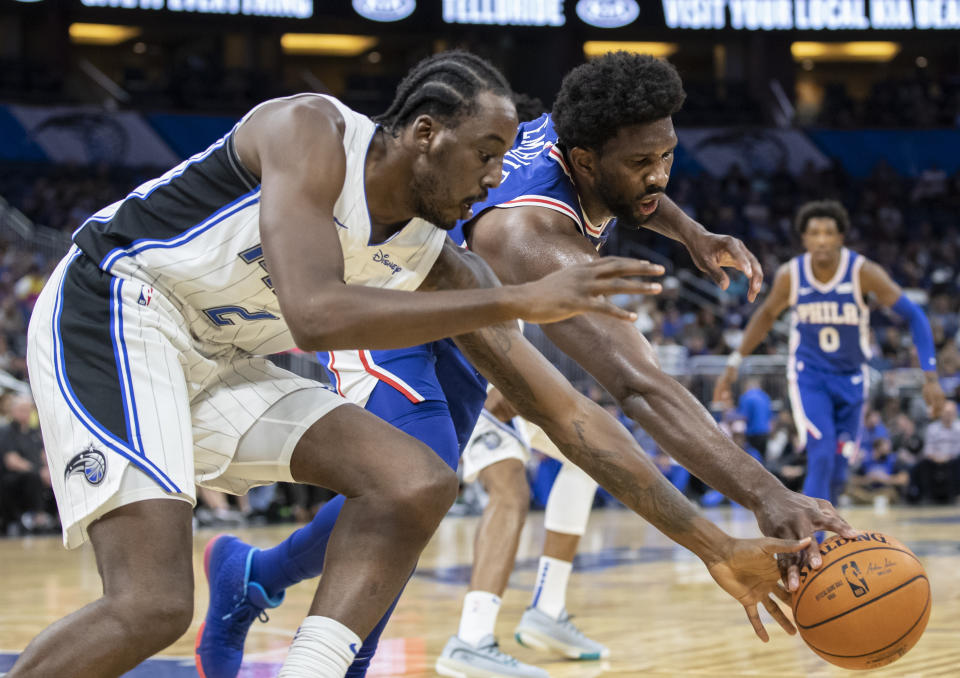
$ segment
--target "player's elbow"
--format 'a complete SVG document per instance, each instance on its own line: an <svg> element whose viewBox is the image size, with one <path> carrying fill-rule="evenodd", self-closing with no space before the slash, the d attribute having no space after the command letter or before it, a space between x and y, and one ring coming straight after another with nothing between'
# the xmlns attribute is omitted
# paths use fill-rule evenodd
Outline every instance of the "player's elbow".
<svg viewBox="0 0 960 678"><path fill-rule="evenodd" d="M357 347L349 345L348 332L350 317L348 309L338 307L336 299L320 295L315 298L298 305L294 313L285 315L289 331L297 348L306 352L324 351Z"/></svg>

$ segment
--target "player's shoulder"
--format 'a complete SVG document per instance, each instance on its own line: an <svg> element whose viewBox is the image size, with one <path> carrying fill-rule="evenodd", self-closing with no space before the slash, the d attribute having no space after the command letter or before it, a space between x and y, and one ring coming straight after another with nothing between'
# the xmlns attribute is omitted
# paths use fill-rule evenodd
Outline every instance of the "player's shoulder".
<svg viewBox="0 0 960 678"><path fill-rule="evenodd" d="M779 265L774 278L775 282L782 280L789 281L792 275L797 258L794 257Z"/></svg>
<svg viewBox="0 0 960 678"><path fill-rule="evenodd" d="M557 208L543 205L535 202L528 204L512 206L508 209L489 209L478 220L474 230L475 234L482 234L506 240L541 238L562 239L568 237L582 241L583 237L571 216Z"/></svg>
<svg viewBox="0 0 960 678"><path fill-rule="evenodd" d="M331 96L311 93L305 93L266 101L253 108L241 121L238 128L247 134L259 137L299 136L303 131L320 139L327 136L343 137L347 124L347 119L355 117L367 119Z"/></svg>

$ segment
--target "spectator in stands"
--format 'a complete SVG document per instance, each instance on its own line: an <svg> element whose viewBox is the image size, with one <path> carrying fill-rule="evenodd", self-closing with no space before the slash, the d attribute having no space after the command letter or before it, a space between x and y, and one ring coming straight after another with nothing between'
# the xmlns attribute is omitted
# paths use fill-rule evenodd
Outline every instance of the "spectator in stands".
<svg viewBox="0 0 960 678"><path fill-rule="evenodd" d="M860 452L865 454L870 452L878 440L889 440L889 433L881 418L880 412L871 408L866 416L860 442Z"/></svg>
<svg viewBox="0 0 960 678"><path fill-rule="evenodd" d="M16 395L8 400L8 414L10 423L0 431L0 517L5 531L9 534L43 532L54 529L57 525L53 517L56 513L51 487L49 473L44 460L41 434L35 422L33 400L27 395Z"/></svg>
<svg viewBox="0 0 960 678"><path fill-rule="evenodd" d="M761 458L765 458L768 438L771 430L771 423L772 413L770 396L763 390L761 380L756 377L750 377L745 382L744 391L739 398L737 408L738 413L742 416L745 422L745 438L750 447L756 450Z"/></svg>
<svg viewBox="0 0 960 678"><path fill-rule="evenodd" d="M891 441L894 452L906 464L911 467L920 459L924 444L923 437L918 433L913 419L906 414L900 412L894 420Z"/></svg>
<svg viewBox="0 0 960 678"><path fill-rule="evenodd" d="M772 427L771 433L768 439L766 463L767 468L783 482L785 486L794 491L801 491L806 471L806 458L799 445L792 416L788 410L782 410L777 417Z"/></svg>
<svg viewBox="0 0 960 678"><path fill-rule="evenodd" d="M888 503L898 503L904 496L909 480L909 466L894 452L889 438L884 437L875 439L870 450L865 451L861 463L854 469L846 492L855 503L877 505L877 499L881 498Z"/></svg>
<svg viewBox="0 0 960 678"><path fill-rule="evenodd" d="M952 342L948 342L940 351L938 357L938 365L939 379L941 387L948 398L956 399L960 390L960 351L958 351L956 343Z"/></svg>
<svg viewBox="0 0 960 678"><path fill-rule="evenodd" d="M0 331L0 371L7 373L16 379L23 381L26 375L26 365L25 358L14 352L9 345L7 336L4 332Z"/></svg>
<svg viewBox="0 0 960 678"><path fill-rule="evenodd" d="M911 472L909 498L913 503L951 503L956 500L960 473L960 423L957 419L957 407L953 401L947 401L939 419L931 423L927 428L922 456Z"/></svg>

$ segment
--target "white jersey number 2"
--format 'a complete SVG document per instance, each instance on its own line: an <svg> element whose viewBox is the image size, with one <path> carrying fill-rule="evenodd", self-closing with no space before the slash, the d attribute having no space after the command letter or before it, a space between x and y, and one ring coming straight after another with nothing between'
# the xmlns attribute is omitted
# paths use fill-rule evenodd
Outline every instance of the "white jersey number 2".
<svg viewBox="0 0 960 678"><path fill-rule="evenodd" d="M819 342L821 350L827 353L832 353L837 351L840 346L840 338L839 333L836 328L828 326L822 328L819 333Z"/></svg>

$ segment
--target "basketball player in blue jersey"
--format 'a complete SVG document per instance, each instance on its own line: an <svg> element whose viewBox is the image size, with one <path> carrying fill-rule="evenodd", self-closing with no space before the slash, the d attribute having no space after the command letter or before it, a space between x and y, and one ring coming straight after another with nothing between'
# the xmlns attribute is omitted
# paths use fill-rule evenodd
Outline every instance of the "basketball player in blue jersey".
<svg viewBox="0 0 960 678"><path fill-rule="evenodd" d="M303 95L262 103L216 144L92 216L73 234L74 245L50 277L32 312L28 336L29 370L67 547L91 541L103 586L103 596L39 633L7 674L13 678L117 677L179 638L191 623L193 606L192 517L196 483L236 493L279 479L333 488L347 498L330 544L324 577L282 675L339 677L402 588L424 545L456 496L457 477L429 448L317 384L275 367L261 355L291 349L390 348L461 334L473 362L579 458L590 452L580 435L612 451L605 464L632 479L627 494L661 527L700 552L729 591L755 605L753 586L768 592L774 581L763 569L774 551L796 548L797 541L733 541L673 497L660 503L632 443L590 402L555 388L562 380L507 322L520 317L544 323L591 309L627 318L604 294L656 292L657 285L622 277L658 273L657 266L625 260L583 267L529 285L501 287L479 259L450 244L445 230L471 215L470 204L500 183L502 161L518 125L509 89L499 72L478 57L456 52L426 61L398 100L400 113L389 127L380 126L328 96ZM552 381L552 394L529 388L512 361L532 361L529 379Z"/></svg>
<svg viewBox="0 0 960 678"><path fill-rule="evenodd" d="M769 295L747 323L739 351L732 354L724 374L715 386L715 398L728 394L744 355L749 355L762 341L784 309L792 308L789 348L788 385L796 429L807 456L807 472L802 491L809 496L832 500L846 461L839 451L844 444L858 446L868 392L869 312L865 297L872 293L878 302L908 320L925 379L922 393L933 417L937 416L946 400L937 379L934 344L928 319L880 266L843 246L844 236L849 226L849 215L838 201L816 201L801 206L794 221L806 252L780 267Z"/></svg>
<svg viewBox="0 0 960 678"><path fill-rule="evenodd" d="M504 181L464 220L466 241L498 274L516 282L603 261L596 249L616 217L624 227L644 226L683 241L699 266L725 284L724 266L735 266L749 274L754 295L763 281L756 260L734 239L708 233L663 196L676 139L670 118L684 98L679 78L672 66L652 58L618 53L579 67L565 79L553 115L523 126L503 169ZM425 441L452 466L474 425L485 395L484 383L476 373L495 374L512 388L499 390L522 415L542 427L565 456L649 521L648 509L633 493L635 469L613 471L608 456L614 449L584 432L575 446L544 423L542 398L573 397L570 384L531 370L543 358L516 361L518 348L527 344L518 337L501 342L499 355L476 359L472 339L438 342L403 351L334 351L327 361L337 388L351 399ZM672 456L684 462L706 481L755 511L764 533L806 537L821 528L856 535L829 504L790 492L723 434L693 395L659 369L651 347L630 323L606 322L600 314L589 314L580 325L563 322L543 325L551 338L588 369L618 398L628 415L642 424ZM342 500L333 500L313 520L273 549L259 551L231 537L220 537L209 544L211 601L196 657L206 678L232 678L239 672L243 642L250 624L266 608L279 604L286 586L323 572L326 543ZM447 670L470 676L535 675L499 651L491 636L474 646L454 645ZM363 676L387 617L365 641L348 675ZM251 564L245 574L217 564L240 558ZM799 579L795 562L785 575L788 586L795 590ZM656 471L655 487L673 496L672 486ZM648 467L649 457L634 445L636 467ZM783 616L770 599L762 603L782 624ZM761 638L766 638L754 611L747 613ZM516 546L506 554L508 575ZM819 556L814 548L809 560L818 568Z"/></svg>

